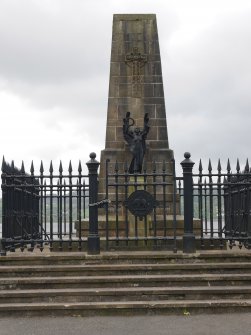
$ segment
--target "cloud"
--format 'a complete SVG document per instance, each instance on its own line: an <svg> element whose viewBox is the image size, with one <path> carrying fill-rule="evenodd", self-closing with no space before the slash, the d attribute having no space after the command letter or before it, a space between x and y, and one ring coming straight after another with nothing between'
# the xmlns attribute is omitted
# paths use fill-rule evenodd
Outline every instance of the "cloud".
<svg viewBox="0 0 251 335"><path fill-rule="evenodd" d="M108 37L106 30L102 30L102 38L100 38L100 31L96 28L98 23L102 26L105 20L109 20L107 16L100 16L95 22L94 8L90 1L85 2L85 6L81 5L81 1L77 1L73 7L70 1L54 2L52 3L57 4L56 9L51 5L44 6L38 1L12 1L11 4L5 1L5 6L1 5L0 24L0 38L1 44L0 67L1 75L13 79L21 79L28 82L37 82L35 83L52 82L61 83L61 82L92 76L104 71L103 63L99 61L101 49L104 55L109 55L109 48L106 42Z"/></svg>
<svg viewBox="0 0 251 335"><path fill-rule="evenodd" d="M170 49L168 69L166 75L168 79L165 89L166 94L170 144L179 154L190 149L196 161L200 157L211 157L215 159L222 157L235 159L239 156L243 161L249 154L250 141L247 135L251 122L251 102L249 90L251 83L251 47L249 42L251 38L251 24L250 17L251 11L248 11L229 16L210 27L204 31L188 45L180 45L176 48Z"/></svg>
<svg viewBox="0 0 251 335"><path fill-rule="evenodd" d="M1 114L0 151L18 160L34 158L38 160L87 158L90 151L99 152L104 148L112 25L112 13L156 13L158 24L167 113L167 118L170 146L173 149L178 162L183 159L183 152L191 151L193 160L223 157L244 158L248 155L250 145L249 134L251 100L249 96L249 89L251 82L251 58L250 41L251 27L249 2L243 1L237 5L235 1L200 1L193 0L189 1L179 0L165 2L161 0L127 1L108 0L105 4L103 0L53 0L27 0L23 1L1 0L0 7L0 109Z"/></svg>

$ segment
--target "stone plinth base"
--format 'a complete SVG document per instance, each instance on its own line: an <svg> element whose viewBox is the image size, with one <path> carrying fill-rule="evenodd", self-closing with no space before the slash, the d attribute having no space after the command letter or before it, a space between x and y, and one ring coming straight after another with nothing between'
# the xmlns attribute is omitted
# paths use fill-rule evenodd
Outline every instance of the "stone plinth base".
<svg viewBox="0 0 251 335"><path fill-rule="evenodd" d="M183 236L184 230L184 217L180 215L177 215L176 222L176 229L174 231L173 215L167 215L165 221L162 216L162 218L156 220L157 224L155 230L153 219L149 216L147 220L137 220L137 227L138 237L153 237L156 229L156 236L162 237L166 235L167 236L173 237L176 231L176 236ZM109 237L116 237L117 235L122 238L127 236L127 228L125 220L121 217L118 218L118 224L116 227L116 218L113 216L109 217L108 229L108 233ZM99 219L99 237L106 237L106 222L105 217L101 216ZM135 237L135 220L133 216L133 220L129 221L128 219L128 237ZM81 236L88 236L89 224L88 218L81 222ZM200 223L200 219L194 219L193 223L194 225L194 233L197 237L201 235ZM77 236L79 236L79 223L75 221L75 228L77 232Z"/></svg>

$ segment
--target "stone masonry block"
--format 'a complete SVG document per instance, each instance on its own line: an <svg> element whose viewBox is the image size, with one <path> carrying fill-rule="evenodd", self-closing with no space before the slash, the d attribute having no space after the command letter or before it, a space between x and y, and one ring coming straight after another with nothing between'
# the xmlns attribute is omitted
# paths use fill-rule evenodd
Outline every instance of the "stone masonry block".
<svg viewBox="0 0 251 335"><path fill-rule="evenodd" d="M155 118L155 105L151 104L153 105L144 105L144 113L148 113L150 118L152 119Z"/></svg>
<svg viewBox="0 0 251 335"><path fill-rule="evenodd" d="M125 146L124 143L116 141L108 141L107 139L106 144L106 148L109 149L119 150L124 149Z"/></svg>
<svg viewBox="0 0 251 335"><path fill-rule="evenodd" d="M136 20L130 20L132 21L127 21L125 25L125 29L126 33L130 34L131 33L138 34L142 34L143 32L143 28L144 26L142 21Z"/></svg>
<svg viewBox="0 0 251 335"><path fill-rule="evenodd" d="M120 73L120 63L118 62L111 62L110 67L110 76L118 76Z"/></svg>
<svg viewBox="0 0 251 335"><path fill-rule="evenodd" d="M118 119L117 106L115 105L112 106L111 104L109 107L108 105L107 119L110 120L116 120Z"/></svg>
<svg viewBox="0 0 251 335"><path fill-rule="evenodd" d="M114 127L118 125L118 122L121 122L115 119L108 119L107 122L107 128L109 126L110 127Z"/></svg>
<svg viewBox="0 0 251 335"><path fill-rule="evenodd" d="M106 136L106 140L109 141L116 141L116 138L115 127L107 126Z"/></svg>
<svg viewBox="0 0 251 335"><path fill-rule="evenodd" d="M129 113L130 111L130 107L127 103L126 105L118 105L118 118L119 120L123 120L123 119L128 111Z"/></svg>
<svg viewBox="0 0 251 335"><path fill-rule="evenodd" d="M168 139L167 134L167 127L158 127L158 140L166 140Z"/></svg>
<svg viewBox="0 0 251 335"><path fill-rule="evenodd" d="M156 22L156 15L154 14L114 14L113 18L113 22L122 21L131 21L140 20L148 22L151 22L151 24L155 24L153 23Z"/></svg>
<svg viewBox="0 0 251 335"><path fill-rule="evenodd" d="M154 126L150 125L150 127L151 127L147 137L147 140L151 141L152 140L157 140L158 138L158 128Z"/></svg>
<svg viewBox="0 0 251 335"><path fill-rule="evenodd" d="M159 119L151 118L149 124L152 127L165 127L166 123L166 119L162 118L163 119Z"/></svg>
<svg viewBox="0 0 251 335"><path fill-rule="evenodd" d="M144 83L162 84L162 76L154 75L150 75L146 76L143 76Z"/></svg>
<svg viewBox="0 0 251 335"><path fill-rule="evenodd" d="M122 97L127 97L132 95L132 85L130 84L120 84L119 87L119 96Z"/></svg>
<svg viewBox="0 0 251 335"><path fill-rule="evenodd" d="M124 141L123 130L122 126L118 126L117 128L116 126L116 140L119 141Z"/></svg>
<svg viewBox="0 0 251 335"><path fill-rule="evenodd" d="M120 76L131 76L132 72L132 70L124 61L120 63Z"/></svg>
<svg viewBox="0 0 251 335"><path fill-rule="evenodd" d="M163 97L164 95L164 93L163 84L154 84L154 96L157 97Z"/></svg>
<svg viewBox="0 0 251 335"><path fill-rule="evenodd" d="M157 140L153 141L149 141L149 145L151 149L168 149L169 145L168 147L168 140L163 141L161 140Z"/></svg>
<svg viewBox="0 0 251 335"><path fill-rule="evenodd" d="M156 118L166 118L166 114L164 101L162 104L156 104Z"/></svg>
<svg viewBox="0 0 251 335"><path fill-rule="evenodd" d="M110 81L109 88L109 97L118 97L119 95L119 89L118 84L115 79L114 79Z"/></svg>
<svg viewBox="0 0 251 335"><path fill-rule="evenodd" d="M159 104L157 105L161 104L164 105L164 97L158 97L152 96L154 97L145 97L142 99L144 104L157 104L155 105Z"/></svg>
<svg viewBox="0 0 251 335"><path fill-rule="evenodd" d="M144 84L144 96L147 97L153 97L154 95L154 85L152 84Z"/></svg>
<svg viewBox="0 0 251 335"><path fill-rule="evenodd" d="M162 71L161 69L161 65L160 61L153 61L146 64L145 69L145 75L161 75Z"/></svg>

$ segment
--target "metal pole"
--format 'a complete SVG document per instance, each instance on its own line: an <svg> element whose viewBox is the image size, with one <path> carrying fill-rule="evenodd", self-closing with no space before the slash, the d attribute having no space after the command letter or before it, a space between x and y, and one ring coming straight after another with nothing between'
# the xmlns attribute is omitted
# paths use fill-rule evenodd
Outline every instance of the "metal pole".
<svg viewBox="0 0 251 335"><path fill-rule="evenodd" d="M88 247L88 254L99 254L100 252L100 238L98 232L98 206L89 206L89 222ZM91 159L86 164L88 168L89 172L89 205L97 203L98 193L98 175L97 171L100 164L95 158L96 158L96 154L91 152L90 157Z"/></svg>
<svg viewBox="0 0 251 335"><path fill-rule="evenodd" d="M184 191L184 224L183 247L183 253L193 253L196 251L195 240L195 236L193 230L193 177L192 173L194 162L189 158L192 156L187 151L184 155L185 159L181 163L183 171Z"/></svg>

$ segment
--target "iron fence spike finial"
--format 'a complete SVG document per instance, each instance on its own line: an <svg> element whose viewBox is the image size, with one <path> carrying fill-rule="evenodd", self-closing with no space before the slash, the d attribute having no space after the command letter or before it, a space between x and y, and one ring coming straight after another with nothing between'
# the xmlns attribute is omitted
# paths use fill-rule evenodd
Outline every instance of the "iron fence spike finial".
<svg viewBox="0 0 251 335"><path fill-rule="evenodd" d="M227 172L230 173L231 169L229 158L228 157L227 168Z"/></svg>
<svg viewBox="0 0 251 335"><path fill-rule="evenodd" d="M125 161L124 166L124 172L127 173L128 171L128 165L127 161Z"/></svg>
<svg viewBox="0 0 251 335"><path fill-rule="evenodd" d="M21 169L21 173L24 174L25 173L24 162L23 160L22 162Z"/></svg>
<svg viewBox="0 0 251 335"><path fill-rule="evenodd" d="M249 172L249 163L248 158L246 161L245 172Z"/></svg>
<svg viewBox="0 0 251 335"><path fill-rule="evenodd" d="M199 172L202 173L203 167L202 166L202 162L200 158L199 165Z"/></svg>
<svg viewBox="0 0 251 335"><path fill-rule="evenodd" d="M145 159L144 163L143 168L144 173L146 173L147 169L147 163Z"/></svg>
<svg viewBox="0 0 251 335"><path fill-rule="evenodd" d="M212 172L212 168L211 159L209 159L208 171L211 173Z"/></svg>
<svg viewBox="0 0 251 335"><path fill-rule="evenodd" d="M43 163L41 159L40 169L40 173L43 174L44 170Z"/></svg>
<svg viewBox="0 0 251 335"><path fill-rule="evenodd" d="M15 164L13 160L11 162L11 166L10 167L12 172L15 173Z"/></svg>
<svg viewBox="0 0 251 335"><path fill-rule="evenodd" d="M156 161L154 160L152 164L153 173L157 172L156 171Z"/></svg>
<svg viewBox="0 0 251 335"><path fill-rule="evenodd" d="M118 161L116 160L115 164L115 168L114 169L117 174L118 172L118 168L119 170L118 165Z"/></svg>
<svg viewBox="0 0 251 335"><path fill-rule="evenodd" d="M53 172L53 166L52 161L51 159L49 171L51 175Z"/></svg>
<svg viewBox="0 0 251 335"><path fill-rule="evenodd" d="M237 157L237 161L236 170L238 174L240 171L240 167L239 160Z"/></svg>
<svg viewBox="0 0 251 335"><path fill-rule="evenodd" d="M82 171L82 167L80 159L79 161L78 170L78 171L80 175Z"/></svg>
<svg viewBox="0 0 251 335"><path fill-rule="evenodd" d="M6 163L5 158L3 155L2 164L2 168L1 168L3 172L4 172L4 171L6 167Z"/></svg>
<svg viewBox="0 0 251 335"><path fill-rule="evenodd" d="M33 176L34 173L34 166L33 161L32 159L30 171Z"/></svg>
<svg viewBox="0 0 251 335"><path fill-rule="evenodd" d="M72 171L72 164L70 159L68 171L71 175Z"/></svg>
<svg viewBox="0 0 251 335"><path fill-rule="evenodd" d="M218 163L218 168L217 166L218 172L221 172L221 163L219 158Z"/></svg>
<svg viewBox="0 0 251 335"><path fill-rule="evenodd" d="M166 170L166 164L165 160L163 160L162 168L163 174Z"/></svg>
<svg viewBox="0 0 251 335"><path fill-rule="evenodd" d="M60 159L59 172L61 175L63 171L62 162Z"/></svg>

